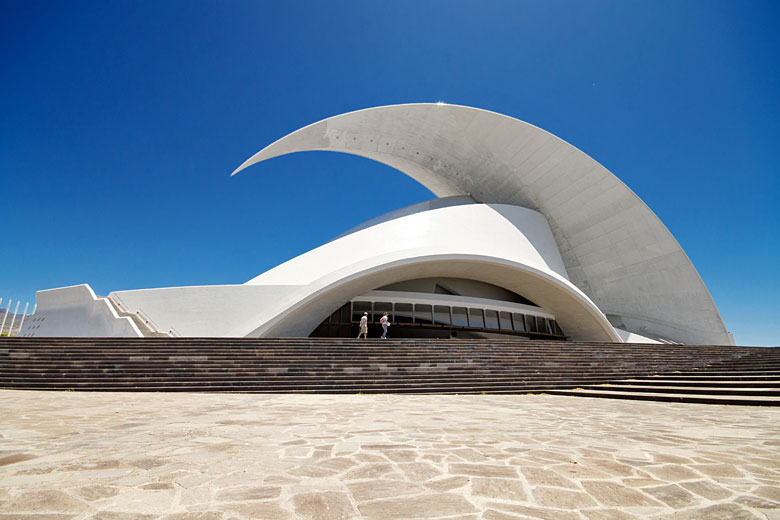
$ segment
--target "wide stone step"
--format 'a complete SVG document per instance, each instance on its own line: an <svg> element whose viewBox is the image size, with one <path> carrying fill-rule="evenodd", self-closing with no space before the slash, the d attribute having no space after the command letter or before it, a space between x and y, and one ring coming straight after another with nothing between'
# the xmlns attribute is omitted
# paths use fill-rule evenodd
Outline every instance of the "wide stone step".
<svg viewBox="0 0 780 520"><path fill-rule="evenodd" d="M560 382L531 382L484 379L468 380L431 380L427 379L391 380L348 380L332 381L320 379L307 381L242 381L238 380L216 381L199 381L159 382L142 380L130 381L93 382L75 381L47 381L48 386L64 389L96 389L149 388L159 391L165 389L197 388L201 389L218 388L229 389L233 392L251 388L283 391L294 389L342 389L355 392L365 388L384 389L425 387L436 388L452 387L457 388L477 387L484 388L497 386L519 388L552 388L561 387ZM8 386L23 388L38 386L41 382L27 381L18 381ZM575 388L576 382L563 383L566 388Z"/></svg>
<svg viewBox="0 0 780 520"><path fill-rule="evenodd" d="M206 356L214 358L257 358L288 358L292 357L304 359L331 358L415 357L424 356L433 357L446 356L497 357L511 356L528 359L564 359L568 358L591 359L634 359L646 361L678 360L683 361L697 360L703 368L717 370L723 367L729 368L746 367L750 369L780 365L780 361L754 360L750 362L736 363L734 359L728 358L717 364L706 363L711 356L670 353L660 356L649 356L633 353L555 352L529 351L514 349L476 349L438 350L424 348L406 351L382 350L308 351L286 350L288 351L239 350L232 352L223 349L213 350L198 350L190 349L165 351L133 349L83 352L73 351L57 352L26 350L15 350L0 354L0 358L73 359L83 359L113 357L142 356L153 358L162 358L188 356Z"/></svg>
<svg viewBox="0 0 780 520"><path fill-rule="evenodd" d="M576 382L580 384L599 384L612 380L608 377L531 377L506 375L482 374L432 374L428 373L397 375L387 374L368 375L341 373L339 374L314 374L306 376L267 375L263 376L222 375L218 376L195 376L187 375L163 377L139 377L115 375L108 379L104 377L75 377L70 374L44 377L23 377L3 380L4 384L38 383L45 381L59 384L68 383L84 383L109 385L141 382L145 383L178 384L189 382L198 383L219 383L223 382L246 383L273 383L278 382L283 384L317 382L372 382L377 381L405 383L403 382L422 381L459 382L468 381L504 381L526 383Z"/></svg>
<svg viewBox="0 0 780 520"><path fill-rule="evenodd" d="M254 366L258 365L271 366L283 365L288 366L325 366L333 364L345 365L350 364L358 366L373 365L420 366L434 364L464 364L479 365L532 367L566 366L600 369L611 367L651 366L666 367L673 366L672 370L667 368L666 373L673 371L681 362L674 361L664 362L646 362L626 360L615 360L605 367L603 362L575 361L566 360L556 361L548 360L544 362L507 359L454 358L444 357L412 359L392 358L327 360L273 359L233 360L183 359L150 360L140 359L123 359L87 360L78 362L66 361L42 361L26 359L0 360L0 366L29 366L36 365L56 367L79 366L130 365L141 365L157 367L173 364L197 364L207 366Z"/></svg>
<svg viewBox="0 0 780 520"><path fill-rule="evenodd" d="M0 382L21 379L45 380L66 377L77 379L101 379L105 380L116 378L142 379L152 377L170 380L185 377L216 378L225 377L248 378L276 378L291 379L311 377L320 378L349 376L367 378L390 377L414 377L423 374L431 376L452 378L463 377L508 377L516 379L539 379L554 380L559 379L588 381L593 380L600 381L622 379L632 374L624 372L599 372L585 373L577 371L561 372L562 371L532 372L481 370L465 371L427 370L423 369L417 370L394 371L337 369L326 371L290 371L286 370L245 372L233 371L191 371L174 369L164 372L151 371L137 372L119 370L110 370L84 373L68 371L46 373L26 372L0 374Z"/></svg>
<svg viewBox="0 0 780 520"><path fill-rule="evenodd" d="M765 406L780 406L780 401L777 397L743 396L728 396L703 394L678 394L662 392L650 393L629 392L606 390L578 389L551 389L544 392L554 395L560 395L601 398L639 400L707 404L736 405Z"/></svg>
<svg viewBox="0 0 780 520"><path fill-rule="evenodd" d="M156 359L191 357L198 357L214 359L289 359L294 358L303 360L320 359L341 359L406 358L413 359L423 357L434 358L445 357L494 358L511 358L527 360L564 360L568 359L592 362L603 362L607 360L640 360L644 362L654 362L674 360L682 362L698 362L700 369L721 370L721 366L707 366L700 356L683 356L673 355L661 356L621 355L585 353L532 353L513 351L492 351L469 350L445 352L421 350L412 352L367 352L363 351L353 352L302 353L298 352L251 352L187 351L175 352L133 351L94 353L72 353L54 354L30 352L13 352L6 354L0 354L0 359L75 360L106 359L125 359L129 357ZM748 367L752 369L770 366L779 367L780 363L770 363L763 361L750 364L728 365L727 368Z"/></svg>
<svg viewBox="0 0 780 520"><path fill-rule="evenodd" d="M725 375L711 375L707 374L699 375L700 374L693 375L693 374L677 377L666 374L660 375L638 376L633 379L639 381L652 381L656 379L662 378L669 381L681 381L704 382L710 381L714 382L725 381L780 381L780 371L768 371L761 373L737 373Z"/></svg>
<svg viewBox="0 0 780 520"><path fill-rule="evenodd" d="M597 386L593 385L581 385L584 389L600 391L636 392L655 393L661 392L675 394L696 394L719 395L768 396L780 396L780 388L758 388L745 386L731 387L700 386L696 387L668 386L639 386L615 385L610 383L606 383Z"/></svg>
<svg viewBox="0 0 780 520"><path fill-rule="evenodd" d="M768 367L763 370L746 371L744 370L719 370L679 371L675 373L665 373L661 376L670 378L675 377L686 379L700 377L705 378L716 378L751 377L758 377L762 376L777 377L780 373L780 368ZM651 378L656 376L647 376Z"/></svg>
<svg viewBox="0 0 780 520"><path fill-rule="evenodd" d="M714 380L710 379L697 381L693 380L678 380L664 379L642 378L617 380L609 382L611 385L620 386L642 386L665 387L727 387L776 388L780 388L780 378L764 380L755 380L751 379L743 380L724 378L720 380Z"/></svg>

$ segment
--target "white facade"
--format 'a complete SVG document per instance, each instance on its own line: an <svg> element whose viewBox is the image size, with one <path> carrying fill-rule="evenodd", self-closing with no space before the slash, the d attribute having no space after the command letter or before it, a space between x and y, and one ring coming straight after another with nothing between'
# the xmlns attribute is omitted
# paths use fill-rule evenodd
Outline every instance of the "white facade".
<svg viewBox="0 0 780 520"><path fill-rule="evenodd" d="M395 167L425 185L441 198L398 210L361 225L334 240L239 285L171 288L112 292L107 301L124 313L142 315L149 331L184 336L308 336L327 316L353 298L393 283L422 278L447 277L481 281L506 289L533 301L545 313L554 316L566 335L575 340L612 341L642 341L650 337L686 343L728 344L732 341L704 284L676 241L652 212L612 174L582 152L542 130L504 115L466 107L427 104L380 107L337 116L296 131L259 152L236 171L271 157L304 150L335 150L368 157ZM55 305L39 291L39 316L62 314L62 302ZM124 335L128 332L115 319L116 329L106 333L105 324L81 330L88 335ZM26 326L21 335L73 335L41 332ZM69 292L64 299L78 297Z"/></svg>
<svg viewBox="0 0 780 520"><path fill-rule="evenodd" d="M142 333L129 317L120 317L112 304L105 298L98 297L87 284L80 285L40 291L36 293L37 307L36 312L26 320L20 336L57 337L143 337Z"/></svg>

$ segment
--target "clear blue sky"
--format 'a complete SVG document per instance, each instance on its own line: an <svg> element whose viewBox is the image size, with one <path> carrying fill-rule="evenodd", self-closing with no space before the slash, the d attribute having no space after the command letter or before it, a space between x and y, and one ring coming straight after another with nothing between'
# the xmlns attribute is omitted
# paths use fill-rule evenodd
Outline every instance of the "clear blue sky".
<svg viewBox="0 0 780 520"><path fill-rule="evenodd" d="M0 297L33 301L35 290L88 282L99 295L122 289L243 282L375 215L432 197L429 192L399 172L364 159L341 154L307 153L274 159L230 178L229 172L265 145L306 124L351 110L396 103L441 101L493 110L532 123L573 144L610 169L649 205L681 243L712 293L727 326L740 344L775 345L780 344L780 30L780 3L773 1L409 1L375 2L145 1L43 2L0 0L0 217Z"/></svg>

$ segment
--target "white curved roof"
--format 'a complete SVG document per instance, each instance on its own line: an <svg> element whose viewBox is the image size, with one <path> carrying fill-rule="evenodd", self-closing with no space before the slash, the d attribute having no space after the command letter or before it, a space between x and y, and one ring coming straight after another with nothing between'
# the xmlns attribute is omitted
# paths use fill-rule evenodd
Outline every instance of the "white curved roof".
<svg viewBox="0 0 780 520"><path fill-rule="evenodd" d="M644 335L649 333L687 343L728 343L732 341L702 280L677 242L652 211L625 185L600 164L570 144L530 124L497 113L469 107L440 104L411 104L372 108L331 117L291 133L255 154L232 174L260 161L290 153L311 150L339 151L373 159L397 169L420 182L439 197L468 195L478 202L517 205L538 211L547 217L570 280L594 301L604 313L619 316L628 330Z"/></svg>
<svg viewBox="0 0 780 520"><path fill-rule="evenodd" d="M512 205L462 204L418 210L351 233L292 259L247 282L245 286L277 286L292 287L300 283L299 290L271 305L278 310L273 318L257 322L257 328L245 335L252 336L289 337L308 336L323 320L352 297L391 283L434 276L473 279L497 285L524 296L554 315L566 335L581 341L620 341L620 337L594 303L566 278L565 269L546 219L539 212Z"/></svg>

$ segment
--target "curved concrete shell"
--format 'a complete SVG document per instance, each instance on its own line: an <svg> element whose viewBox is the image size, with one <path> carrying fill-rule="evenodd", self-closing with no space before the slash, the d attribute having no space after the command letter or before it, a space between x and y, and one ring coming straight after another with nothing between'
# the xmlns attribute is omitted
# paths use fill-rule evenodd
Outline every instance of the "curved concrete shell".
<svg viewBox="0 0 780 520"><path fill-rule="evenodd" d="M440 197L468 195L477 202L520 206L538 211L547 219L569 278L617 326L642 335L653 335L686 343L728 344L733 342L704 283L676 240L650 209L606 168L573 146L532 125L507 116L475 108L441 104L412 104L371 108L332 117L300 129L266 147L241 165L233 174L263 160L299 151L322 150L343 152L366 157L388 165L412 177Z"/></svg>
<svg viewBox="0 0 780 520"><path fill-rule="evenodd" d="M446 205L430 209L424 203L408 209L410 214L397 216L349 234L288 261L249 281L246 285L277 286L305 284L272 319L266 320L248 336L307 336L320 322L353 296L395 282L433 276L463 278L490 283L523 295L554 315L563 329L573 339L589 341L620 341L620 337L594 303L567 279L564 267L546 220L537 212L516 206L475 204Z"/></svg>

